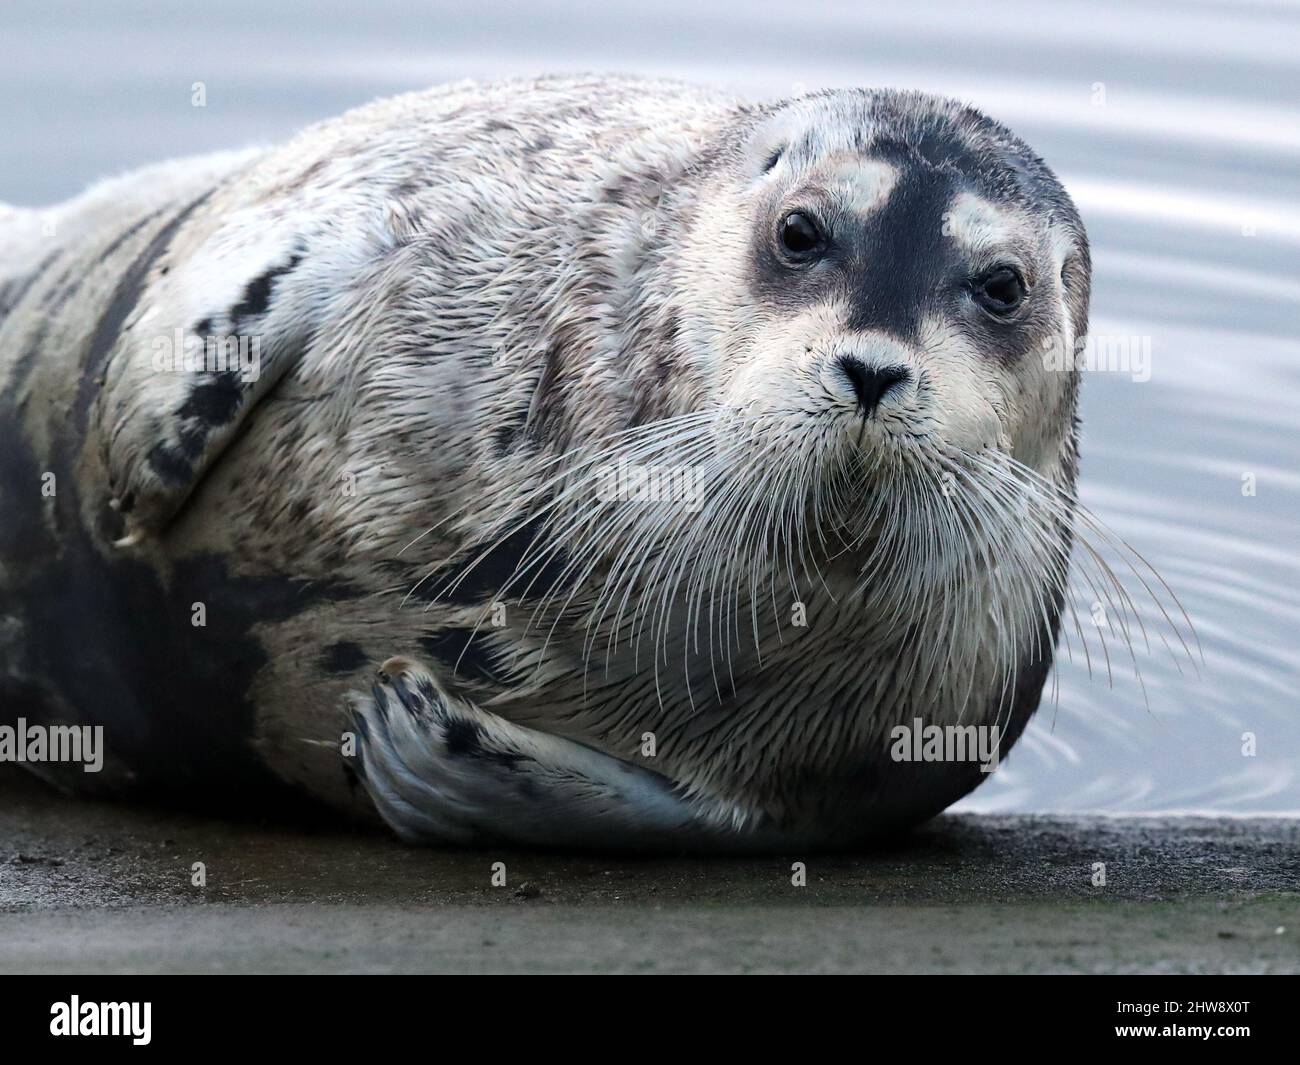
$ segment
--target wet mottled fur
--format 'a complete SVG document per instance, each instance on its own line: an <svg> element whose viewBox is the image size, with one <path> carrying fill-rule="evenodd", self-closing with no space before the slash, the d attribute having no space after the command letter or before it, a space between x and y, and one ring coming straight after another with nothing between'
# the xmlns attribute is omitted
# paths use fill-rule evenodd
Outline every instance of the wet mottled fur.
<svg viewBox="0 0 1300 1065"><path fill-rule="evenodd" d="M622 573L616 551L592 570L580 561L600 531L589 521L549 552L557 526L538 514L559 455L595 453L619 435L722 406L740 411L755 462L791 450L782 418L832 419L817 446L836 465L858 447L894 446L863 431L833 369L841 338L911 360L917 390L872 422L1012 457L1070 499L1076 468L1076 375L1034 372L1038 343L1087 331L1088 246L1074 209L1046 168L1006 130L956 103L913 94L842 92L760 107L681 85L615 78L454 86L380 102L311 129L282 148L170 163L105 183L59 209L0 213L0 717L105 725L109 767L97 779L47 766L65 784L216 800L293 790L364 818L375 811L407 838L640 847L760 848L845 845L936 813L982 780L972 764L900 765L887 755L896 723L1002 723L1007 751L1036 707L1055 641L1063 573L1044 570L1010 652L988 631L986 602L961 626L923 606L900 623L897 597L859 587L871 550L819 551L769 605L765 580L739 581L732 606L741 639L691 628L690 603L715 576L686 575L658 619L591 640L590 613L602 580ZM963 192L1013 217L1038 297L1020 334L962 318L948 280L961 255L938 227ZM838 260L820 274L783 275L766 242L795 184L826 161L883 160L886 185L875 223L849 184L818 189L839 225ZM157 372L152 353L173 332L259 337L261 374ZM938 638L962 649L919 668L913 644ZM787 624L793 601L805 606L807 625ZM1071 529L1061 520L1052 535L1067 554ZM781 367L799 350L797 388Z"/></svg>

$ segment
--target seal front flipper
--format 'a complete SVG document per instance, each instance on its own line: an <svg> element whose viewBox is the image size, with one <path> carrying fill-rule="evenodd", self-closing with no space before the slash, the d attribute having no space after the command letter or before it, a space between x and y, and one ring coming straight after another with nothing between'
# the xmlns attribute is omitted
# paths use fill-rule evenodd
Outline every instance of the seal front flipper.
<svg viewBox="0 0 1300 1065"><path fill-rule="evenodd" d="M454 843L512 842L516 844L648 850L771 846L771 828L760 819L746 818L729 803L687 796L661 775L564 738L523 727L488 713L443 689L430 672L407 659L391 659L382 666L369 695L352 697L350 710L358 739L353 764L382 817L403 838L413 842Z"/></svg>
<svg viewBox="0 0 1300 1065"><path fill-rule="evenodd" d="M268 197L265 185L287 179L277 171L254 171L211 194L175 234L164 258L154 264L139 297L116 335L103 340L111 345L94 408L94 426L107 468L114 507L124 515L129 539L161 530L181 507L207 471L239 431L252 409L308 354L319 337L328 340L335 317L351 308L347 296L392 246L383 227L365 221L377 211L374 194L338 189L338 214L327 214L311 207L311 179L305 177L292 196Z"/></svg>

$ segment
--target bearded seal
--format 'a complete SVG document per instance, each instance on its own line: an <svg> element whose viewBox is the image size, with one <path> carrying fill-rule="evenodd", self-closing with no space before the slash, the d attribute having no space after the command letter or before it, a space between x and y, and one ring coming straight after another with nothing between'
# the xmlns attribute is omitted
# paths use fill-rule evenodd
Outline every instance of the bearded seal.
<svg viewBox="0 0 1300 1065"><path fill-rule="evenodd" d="M979 784L988 766L971 757L910 758L909 727L984 730L1004 756L1038 706L1061 628L1072 545L1094 527L1076 504L1079 372L1043 353L1074 350L1087 332L1091 259L1080 215L1050 169L1012 132L962 103L913 92L851 90L758 105L686 85L613 77L451 86L378 102L312 128L285 146L172 162L107 182L59 208L8 211L0 225L0 692L8 719L105 726L106 767L92 779L45 765L44 775L81 788L232 805L238 798L299 795L355 817L379 817L407 840L616 848L760 851L846 847L931 817Z"/></svg>

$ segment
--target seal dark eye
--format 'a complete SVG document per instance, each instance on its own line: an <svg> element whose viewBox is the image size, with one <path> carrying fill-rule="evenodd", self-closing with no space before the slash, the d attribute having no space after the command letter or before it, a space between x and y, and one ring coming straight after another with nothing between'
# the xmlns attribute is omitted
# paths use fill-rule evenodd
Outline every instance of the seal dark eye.
<svg viewBox="0 0 1300 1065"><path fill-rule="evenodd" d="M779 236L782 247L793 258L806 259L812 256L822 245L822 236L815 222L806 214L799 212L792 212L784 217L779 226Z"/></svg>
<svg viewBox="0 0 1300 1065"><path fill-rule="evenodd" d="M1011 266L999 266L988 272L974 282L974 292L977 300L985 310L996 316L1006 316L1015 311L1022 303L1026 294L1026 288L1022 276Z"/></svg>

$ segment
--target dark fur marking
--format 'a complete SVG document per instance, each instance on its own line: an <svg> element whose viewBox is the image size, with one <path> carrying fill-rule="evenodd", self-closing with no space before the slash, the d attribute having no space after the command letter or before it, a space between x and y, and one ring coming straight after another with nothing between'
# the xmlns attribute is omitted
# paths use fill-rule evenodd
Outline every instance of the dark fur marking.
<svg viewBox="0 0 1300 1065"><path fill-rule="evenodd" d="M211 194L206 193L187 206L159 230L123 275L92 333L74 407L74 438L79 440L84 436L89 420L91 404L102 382L101 374L126 320L136 306L142 293L151 267L164 254L177 230Z"/></svg>
<svg viewBox="0 0 1300 1065"><path fill-rule="evenodd" d="M847 326L855 330L878 330L903 339L915 339L924 313L950 302L960 290L961 264L955 245L942 234L943 217L957 186L950 175L913 168L904 172L887 201L866 219L860 252L844 271L844 278L854 310Z"/></svg>
<svg viewBox="0 0 1300 1065"><path fill-rule="evenodd" d="M49 318L43 318L18 359L7 383L7 388L12 396L17 397L22 394L23 388L31 374L41 353L49 327Z"/></svg>
<svg viewBox="0 0 1300 1065"><path fill-rule="evenodd" d="M75 263L58 278L52 291L46 293L43 302L43 314L48 317L56 316L71 297L78 291L88 278L83 264L79 270Z"/></svg>
<svg viewBox="0 0 1300 1065"><path fill-rule="evenodd" d="M200 425L190 425L180 431L177 451L193 468L201 457L207 437L207 428Z"/></svg>
<svg viewBox="0 0 1300 1065"><path fill-rule="evenodd" d="M352 673L364 667L369 660L364 651L357 643L342 641L327 647L321 659L322 668L327 672L334 675Z"/></svg>
<svg viewBox="0 0 1300 1065"><path fill-rule="evenodd" d="M956 186L953 174L912 164L900 164L900 179L886 201L860 221L832 232L824 257L809 266L789 266L778 253L775 239L776 217L762 223L754 234L752 286L761 298L792 313L836 295L847 296L852 308L848 329L881 331L905 340L914 340L924 313L961 296L964 277L956 245L942 233L942 218Z"/></svg>
<svg viewBox="0 0 1300 1065"><path fill-rule="evenodd" d="M504 456L511 452L520 441L523 436L527 418L527 411L515 409L511 411L502 417L498 425L493 431L493 438L496 450L499 455Z"/></svg>
<svg viewBox="0 0 1300 1065"><path fill-rule="evenodd" d="M106 554L81 523L77 482L65 457L52 466L59 477L58 501L69 509L56 536L44 519L46 501L33 488L49 464L35 456L18 430L8 397L0 395L0 526L0 601L25 623L21 634L0 659L0 720L9 721L20 705L7 697L22 690L32 697L20 706L30 723L103 725L107 760L103 774L83 774L78 767L63 780L82 789L179 800L188 806L223 811L267 809L268 799L292 814L306 812L314 805L271 775L253 749L254 713L248 694L255 678L269 660L263 644L252 633L257 626L289 618L319 603L352 595L350 588L277 577L237 578L217 556L194 556L177 561L166 580L146 562L123 553ZM191 603L207 604L206 626L190 624ZM71 453L80 439L59 436L60 451Z"/></svg>
<svg viewBox="0 0 1300 1065"><path fill-rule="evenodd" d="M49 329L49 316L42 316L34 333L17 359L5 385L12 397L20 395L36 364ZM47 255L31 274L8 283L0 296L0 326L12 310L16 309L33 286L45 276L61 253L57 250Z"/></svg>
<svg viewBox="0 0 1300 1065"><path fill-rule="evenodd" d="M678 347L681 330L681 316L675 309L668 313L663 329L662 343L656 346L656 356L653 367L655 383L665 388L675 377L678 371Z"/></svg>
<svg viewBox="0 0 1300 1065"><path fill-rule="evenodd" d="M481 753L480 739L482 730L477 723L469 719L457 716L451 718L444 726L444 738L447 754L452 757L471 757Z"/></svg>
<svg viewBox="0 0 1300 1065"><path fill-rule="evenodd" d="M277 279L289 273L301 263L303 256L295 253L284 266L272 268L250 281L245 288L241 302L231 308L229 314L232 323L237 329L240 319L261 315L267 310L274 285Z"/></svg>
<svg viewBox="0 0 1300 1065"><path fill-rule="evenodd" d="M142 228L159 215L162 211L156 210L148 214L131 225L108 244L98 257L97 262L103 263Z"/></svg>
<svg viewBox="0 0 1300 1065"><path fill-rule="evenodd" d="M180 417L195 420L208 425L224 425L233 419L243 400L246 388L237 371L225 370L214 374L195 385L186 401L177 412Z"/></svg>
<svg viewBox="0 0 1300 1065"><path fill-rule="evenodd" d="M531 585L530 596L540 597L558 589L567 564L567 557L563 551L554 552L543 566L534 566L516 580L512 581L522 564L546 548L533 544L542 531L541 521L535 519L483 553L488 545L479 543L469 546L461 552L459 558L423 583L417 594L428 600L464 605L476 605L507 592L518 594Z"/></svg>
<svg viewBox="0 0 1300 1065"><path fill-rule="evenodd" d="M484 749L479 756L487 761L512 771L518 771L520 764L531 760L527 755Z"/></svg>
<svg viewBox="0 0 1300 1065"><path fill-rule="evenodd" d="M32 273L8 282L0 290L0 320L4 319L22 300L33 285L43 277L61 252L56 250L43 258Z"/></svg>
<svg viewBox="0 0 1300 1065"><path fill-rule="evenodd" d="M559 379L563 361L563 350L559 342L552 342L546 349L541 373L528 410L525 432L530 442L539 444L545 441L552 422L560 406Z"/></svg>
<svg viewBox="0 0 1300 1065"><path fill-rule="evenodd" d="M177 413L187 423L180 432L176 446L160 443L154 446L147 455L147 461L162 481L173 486L181 486L191 478L213 428L229 423L238 411L245 393L245 387L237 372L227 370L212 375L196 384Z"/></svg>
<svg viewBox="0 0 1300 1065"><path fill-rule="evenodd" d="M159 442L147 453L147 461L161 481L171 486L179 486L185 484L193 475L193 466L180 449Z"/></svg>
<svg viewBox="0 0 1300 1065"><path fill-rule="evenodd" d="M498 669L494 667L491 657L483 645L483 636L470 629L458 628L441 631L435 635L422 637L417 641L424 652L434 657L454 675L494 686L500 686L505 679Z"/></svg>
<svg viewBox="0 0 1300 1065"><path fill-rule="evenodd" d="M471 758L489 762L510 770L517 770L520 763L530 760L528 756L489 749L483 745L483 730L477 722L461 717L452 717L444 726L445 745L448 756L458 758Z"/></svg>

